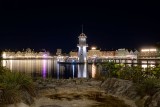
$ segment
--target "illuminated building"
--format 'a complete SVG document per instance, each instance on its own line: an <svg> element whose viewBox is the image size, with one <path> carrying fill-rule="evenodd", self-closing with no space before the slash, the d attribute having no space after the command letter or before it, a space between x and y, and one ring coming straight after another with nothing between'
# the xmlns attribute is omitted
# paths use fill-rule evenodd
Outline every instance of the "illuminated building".
<svg viewBox="0 0 160 107"><path fill-rule="evenodd" d="M89 51L88 49L87 55L87 59L98 58L109 58L116 59L114 58L121 59L137 59L137 56L139 53L137 50L133 52L132 50L130 51L129 51L126 49L119 49L115 51L111 50L113 51L102 51L95 48L93 49L92 47ZM75 58L79 57L78 56L78 53L76 52L72 52L71 50L70 55L70 57Z"/></svg>
<svg viewBox="0 0 160 107"><path fill-rule="evenodd" d="M118 58L126 58L137 59L138 51L133 52L132 50L130 51L126 50L128 49L122 48L124 49L119 49L115 51L115 57Z"/></svg>
<svg viewBox="0 0 160 107"><path fill-rule="evenodd" d="M92 47L90 51L89 49L87 54L89 59L90 58L94 58L102 56L101 55L101 54L100 50L97 50L96 47Z"/></svg>
<svg viewBox="0 0 160 107"><path fill-rule="evenodd" d="M140 59L147 58L157 58L159 55L159 51L155 48L149 48L145 49L141 49L141 50L138 56Z"/></svg>
<svg viewBox="0 0 160 107"><path fill-rule="evenodd" d="M3 51L2 54L2 58L5 59L27 59L42 58L54 58L49 54L51 53L44 51L46 52L35 52L29 48L27 48L26 51L21 51L23 52L19 51L15 52L11 51Z"/></svg>
<svg viewBox="0 0 160 107"><path fill-rule="evenodd" d="M115 57L115 51L101 51L102 58L103 57L111 58Z"/></svg>
<svg viewBox="0 0 160 107"><path fill-rule="evenodd" d="M86 44L86 40L87 36L82 32L78 38L79 38L79 44L77 44L78 50L78 60L81 64L82 63L87 61L87 49L86 49L88 46L88 44Z"/></svg>
<svg viewBox="0 0 160 107"><path fill-rule="evenodd" d="M73 57L78 58L78 53L73 51L70 51L69 55L71 56L69 57Z"/></svg>

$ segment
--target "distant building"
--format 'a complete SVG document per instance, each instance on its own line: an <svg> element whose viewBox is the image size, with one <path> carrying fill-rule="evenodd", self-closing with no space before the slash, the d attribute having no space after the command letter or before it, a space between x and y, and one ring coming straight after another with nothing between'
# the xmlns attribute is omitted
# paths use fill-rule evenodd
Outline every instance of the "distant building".
<svg viewBox="0 0 160 107"><path fill-rule="evenodd" d="M103 57L111 58L115 57L115 51L101 51L102 58Z"/></svg>
<svg viewBox="0 0 160 107"><path fill-rule="evenodd" d="M127 51L124 47L123 49L119 49L115 51L115 57L120 58L125 58L128 53L128 49Z"/></svg>
<svg viewBox="0 0 160 107"><path fill-rule="evenodd" d="M102 56L100 50L97 50L96 47L92 47L92 49L90 51L89 49L87 53L88 57L88 58L92 58L101 57Z"/></svg>
<svg viewBox="0 0 160 107"><path fill-rule="evenodd" d="M62 55L62 49L57 49L56 55L59 56L57 55Z"/></svg>
<svg viewBox="0 0 160 107"><path fill-rule="evenodd" d="M113 51L102 51L95 48L93 49L88 50L87 55L87 59L94 58L116 58L120 59L118 58L129 59L137 59L137 56L139 52L137 50L133 52L131 49L131 51L127 51L129 50L122 48L124 49L119 49L115 51L111 50ZM71 51L70 53L70 57L78 57L78 53L76 52Z"/></svg>
<svg viewBox="0 0 160 107"><path fill-rule="evenodd" d="M29 48L27 48L26 51L19 51L15 52L11 51L3 51L2 54L2 58L5 59L23 59L38 58L52 58L52 57L49 52L44 51L46 52L35 52Z"/></svg>
<svg viewBox="0 0 160 107"><path fill-rule="evenodd" d="M70 51L69 56L72 57L78 57L78 53L73 51Z"/></svg>
<svg viewBox="0 0 160 107"><path fill-rule="evenodd" d="M138 58L142 59L145 58L143 59L148 58L146 59L151 58L155 58L159 57L159 53L158 49L154 48L150 49L152 48L149 48L145 49L141 49L140 53L138 54Z"/></svg>
<svg viewBox="0 0 160 107"><path fill-rule="evenodd" d="M115 57L118 58L126 58L137 59L138 51L133 52L132 50L130 51L126 50L128 49L122 48L124 49L119 49L115 51Z"/></svg>

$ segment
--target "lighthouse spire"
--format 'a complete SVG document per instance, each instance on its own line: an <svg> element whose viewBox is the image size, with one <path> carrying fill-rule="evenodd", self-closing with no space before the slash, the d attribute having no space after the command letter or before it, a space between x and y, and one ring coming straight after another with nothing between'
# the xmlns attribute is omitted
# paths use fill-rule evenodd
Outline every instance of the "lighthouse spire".
<svg viewBox="0 0 160 107"><path fill-rule="evenodd" d="M83 32L83 23L82 25L82 34Z"/></svg>

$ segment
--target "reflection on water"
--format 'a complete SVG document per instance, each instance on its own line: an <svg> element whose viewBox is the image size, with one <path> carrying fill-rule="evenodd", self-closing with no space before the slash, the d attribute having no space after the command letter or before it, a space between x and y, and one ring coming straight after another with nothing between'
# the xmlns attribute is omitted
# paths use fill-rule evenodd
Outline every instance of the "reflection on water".
<svg viewBox="0 0 160 107"><path fill-rule="evenodd" d="M95 64L58 64L56 60L46 59L41 60L35 59L33 60L2 60L2 65L5 66L14 72L23 72L29 74L33 77L43 77L44 79L47 78L55 78L59 79L66 78L95 78L95 77L98 72ZM155 62L153 61L148 61L148 64L147 61L142 61L143 64L141 65L144 69L145 70L148 66L153 67L155 66ZM138 64L133 64L133 66L136 66ZM130 65L131 67L131 64Z"/></svg>
<svg viewBox="0 0 160 107"><path fill-rule="evenodd" d="M46 78L47 71L46 70L46 65L47 67L46 62L47 64L46 60L43 60L43 72L42 70L43 74L43 78Z"/></svg>
<svg viewBox="0 0 160 107"><path fill-rule="evenodd" d="M73 76L72 77L74 78L75 69L75 65L74 64L72 65L73 75L72 73Z"/></svg>
<svg viewBox="0 0 160 107"><path fill-rule="evenodd" d="M59 79L66 78L94 78L96 73L96 66L93 64L58 64L56 60L49 60L45 59L41 60L35 59L37 60L33 59L35 60L2 60L2 65L8 68L14 72L22 72L28 74L29 74L33 77L43 77L44 79L47 78L55 78Z"/></svg>
<svg viewBox="0 0 160 107"><path fill-rule="evenodd" d="M87 64L82 64L78 65L78 78L86 78L87 76Z"/></svg>
<svg viewBox="0 0 160 107"><path fill-rule="evenodd" d="M2 60L2 65L5 66L11 70L14 71L29 73L38 73L42 72L42 73L44 77L48 74L45 72L48 72L51 68L52 70L53 61L51 60Z"/></svg>
<svg viewBox="0 0 160 107"><path fill-rule="evenodd" d="M96 74L96 65L94 64L92 64L92 78L95 78Z"/></svg>

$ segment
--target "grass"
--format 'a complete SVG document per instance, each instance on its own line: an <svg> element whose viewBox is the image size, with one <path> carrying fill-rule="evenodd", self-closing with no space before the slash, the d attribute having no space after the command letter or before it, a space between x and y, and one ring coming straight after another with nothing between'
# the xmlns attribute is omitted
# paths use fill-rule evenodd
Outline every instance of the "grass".
<svg viewBox="0 0 160 107"><path fill-rule="evenodd" d="M1 100L0 104L10 104L17 103L23 100L27 100L27 97L26 99L23 93L26 92L27 92L29 96L30 94L30 96L35 97L36 93L35 95L35 90L32 80L32 78L28 76L18 72L12 72L6 68L2 67L0 67L0 88L1 92L0 99Z"/></svg>

